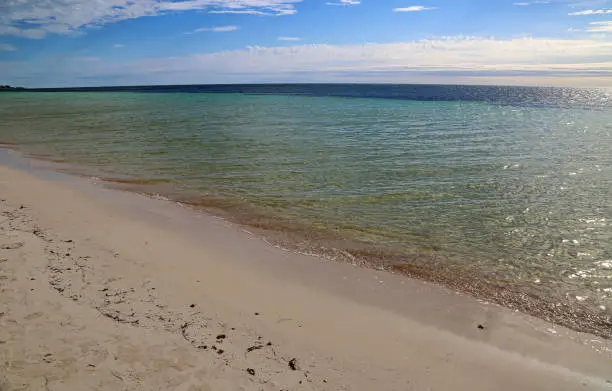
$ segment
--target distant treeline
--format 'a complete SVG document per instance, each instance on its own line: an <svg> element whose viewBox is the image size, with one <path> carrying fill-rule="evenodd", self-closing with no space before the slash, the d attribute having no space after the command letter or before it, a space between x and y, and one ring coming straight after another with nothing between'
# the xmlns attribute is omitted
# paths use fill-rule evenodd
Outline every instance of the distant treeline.
<svg viewBox="0 0 612 391"><path fill-rule="evenodd" d="M19 87L15 87L8 85L0 85L0 90L21 90L25 88Z"/></svg>

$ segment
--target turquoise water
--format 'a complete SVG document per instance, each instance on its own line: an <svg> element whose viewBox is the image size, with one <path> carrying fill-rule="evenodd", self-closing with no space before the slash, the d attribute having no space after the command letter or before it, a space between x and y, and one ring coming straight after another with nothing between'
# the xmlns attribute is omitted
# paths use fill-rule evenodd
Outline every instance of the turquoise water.
<svg viewBox="0 0 612 391"><path fill-rule="evenodd" d="M378 262L415 264L434 270L435 280L448 281L439 275L452 272L489 281L499 289L518 290L546 303L568 303L587 308L594 316L609 320L612 313L612 108L506 104L478 101L430 101L310 96L112 92L36 93L0 94L0 141L16 143L25 151L76 164L93 177L132 182L134 188L202 206L217 207L242 222L272 231L294 234L294 241L315 248L336 248L351 256L378 257Z"/></svg>

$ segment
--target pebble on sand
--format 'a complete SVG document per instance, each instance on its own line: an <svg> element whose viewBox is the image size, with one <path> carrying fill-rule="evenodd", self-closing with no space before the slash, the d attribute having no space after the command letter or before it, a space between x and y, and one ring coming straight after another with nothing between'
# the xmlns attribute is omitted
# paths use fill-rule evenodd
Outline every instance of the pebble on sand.
<svg viewBox="0 0 612 391"><path fill-rule="evenodd" d="M298 369L297 359L295 357L288 362L290 369L294 371Z"/></svg>

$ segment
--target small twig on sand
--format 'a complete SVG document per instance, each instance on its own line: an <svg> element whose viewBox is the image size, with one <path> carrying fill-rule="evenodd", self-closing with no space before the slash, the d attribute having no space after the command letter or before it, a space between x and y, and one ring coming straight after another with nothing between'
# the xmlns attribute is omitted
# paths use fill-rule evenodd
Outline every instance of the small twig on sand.
<svg viewBox="0 0 612 391"><path fill-rule="evenodd" d="M113 376L123 382L124 382L124 380L119 374L112 370L110 371Z"/></svg>

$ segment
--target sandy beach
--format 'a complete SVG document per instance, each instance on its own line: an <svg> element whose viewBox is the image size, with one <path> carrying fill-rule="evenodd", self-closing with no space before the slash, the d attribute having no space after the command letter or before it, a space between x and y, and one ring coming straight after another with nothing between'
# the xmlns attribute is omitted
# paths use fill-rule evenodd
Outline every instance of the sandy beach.
<svg viewBox="0 0 612 391"><path fill-rule="evenodd" d="M387 273L295 254L271 246L237 226L211 216L197 214L174 203L110 189L67 176L45 177L21 170L0 166L0 390L215 390L612 390L612 346L609 340L568 330L526 315L467 297L440 287Z"/></svg>

